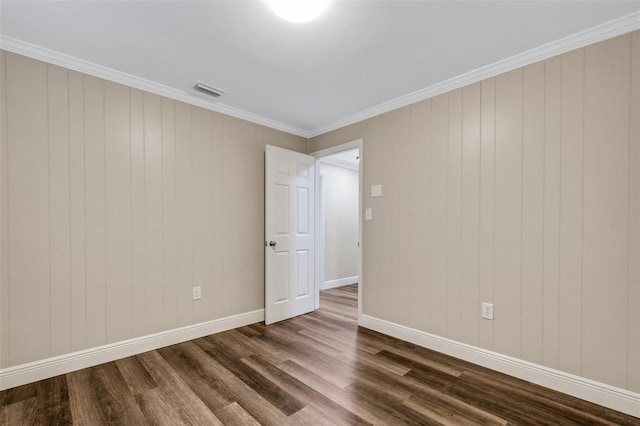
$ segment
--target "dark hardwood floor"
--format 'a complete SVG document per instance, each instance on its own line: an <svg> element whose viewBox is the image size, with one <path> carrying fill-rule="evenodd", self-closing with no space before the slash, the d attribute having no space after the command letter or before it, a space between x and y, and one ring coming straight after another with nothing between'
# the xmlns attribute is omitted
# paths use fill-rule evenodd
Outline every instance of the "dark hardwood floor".
<svg viewBox="0 0 640 426"><path fill-rule="evenodd" d="M8 390L0 393L0 425L104 424L213 425L219 424L242 425L342 425L361 424L482 425L531 424L565 425L640 425L640 419L632 417L361 328L356 326L357 284L321 292L321 310L267 327L257 324L191 341Z"/></svg>

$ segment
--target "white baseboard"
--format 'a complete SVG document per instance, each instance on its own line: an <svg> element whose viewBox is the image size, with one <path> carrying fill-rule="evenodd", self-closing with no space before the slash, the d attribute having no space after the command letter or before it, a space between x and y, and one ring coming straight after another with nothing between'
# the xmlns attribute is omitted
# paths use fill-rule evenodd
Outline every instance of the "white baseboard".
<svg viewBox="0 0 640 426"><path fill-rule="evenodd" d="M334 280L324 281L321 286L321 290L325 290L342 286L359 283L359 276L354 276L352 277L348 277Z"/></svg>
<svg viewBox="0 0 640 426"><path fill-rule="evenodd" d="M140 337L84 350L7 368L0 370L0 390L7 389L108 362L190 340L221 332L259 322L264 321L264 309L240 314L174 329Z"/></svg>
<svg viewBox="0 0 640 426"><path fill-rule="evenodd" d="M640 394L550 368L442 337L363 314L358 321L360 326L430 349L485 367L591 402L640 418Z"/></svg>

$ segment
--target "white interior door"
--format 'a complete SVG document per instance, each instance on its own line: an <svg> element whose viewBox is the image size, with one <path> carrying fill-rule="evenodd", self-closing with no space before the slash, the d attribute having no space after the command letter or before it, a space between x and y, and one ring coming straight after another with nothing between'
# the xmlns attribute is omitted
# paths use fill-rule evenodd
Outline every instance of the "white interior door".
<svg viewBox="0 0 640 426"><path fill-rule="evenodd" d="M265 323L269 324L313 311L315 306L314 267L315 191L315 157L268 145L266 149L265 177Z"/></svg>

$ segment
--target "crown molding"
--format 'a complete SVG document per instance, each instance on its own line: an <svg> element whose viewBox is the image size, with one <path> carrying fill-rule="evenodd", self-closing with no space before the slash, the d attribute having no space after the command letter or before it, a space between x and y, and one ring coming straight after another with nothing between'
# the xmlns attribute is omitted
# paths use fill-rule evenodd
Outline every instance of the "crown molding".
<svg viewBox="0 0 640 426"><path fill-rule="evenodd" d="M640 29L640 10L605 23L546 44L460 75L367 109L310 130L306 136L310 138L315 137L390 111L455 90L527 65L547 59L574 50Z"/></svg>
<svg viewBox="0 0 640 426"><path fill-rule="evenodd" d="M207 102L183 91L58 52L0 34L0 48L5 50L104 79L153 93L241 119L305 138L311 138L426 99L461 88L524 66L640 29L640 10L619 18L546 44L435 84L323 125L310 130L303 129L224 104Z"/></svg>
<svg viewBox="0 0 640 426"><path fill-rule="evenodd" d="M15 53L86 74L183 102L271 128L306 138L308 137L308 131L227 105L216 102L208 102L198 98L187 92L136 76L106 67L30 43L15 38L0 34L0 49Z"/></svg>

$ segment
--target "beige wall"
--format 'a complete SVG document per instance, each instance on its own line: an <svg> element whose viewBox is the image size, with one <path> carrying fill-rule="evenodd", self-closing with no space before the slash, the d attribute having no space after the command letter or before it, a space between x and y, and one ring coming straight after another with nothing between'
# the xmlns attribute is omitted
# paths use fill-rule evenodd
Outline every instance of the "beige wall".
<svg viewBox="0 0 640 426"><path fill-rule="evenodd" d="M299 151L307 151L306 140L254 124L6 52L1 52L1 195L1 368L200 322L263 308L264 232L263 204L264 144L271 144ZM202 285L202 301L191 301L191 285Z"/></svg>
<svg viewBox="0 0 640 426"><path fill-rule="evenodd" d="M640 32L636 32L519 69L312 139L310 145L311 152L360 138L364 138L364 207L372 207L374 220L363 224L363 313L630 390L640 392ZM480 320L480 301L495 303L495 321ZM380 183L384 185L384 197L371 199L367 188ZM616 217L613 213L633 215Z"/></svg>
<svg viewBox="0 0 640 426"><path fill-rule="evenodd" d="M614 214L640 211L640 31L514 71L310 140L310 152L364 137L364 206L373 208L374 221L364 222L363 313L631 390L640 392L640 218ZM0 183L1 187L0 232L0 364L1 368L263 307L263 150L266 143L306 152L304 139L16 55L0 51ZM479 301L495 302L496 321L480 321ZM384 184L384 197L371 200L366 189L377 183ZM203 300L191 302L191 285L203 285Z"/></svg>
<svg viewBox="0 0 640 426"><path fill-rule="evenodd" d="M359 253L357 244L358 240L359 172L330 164L321 164L321 173L323 177L324 238L324 282L358 276L358 259Z"/></svg>

